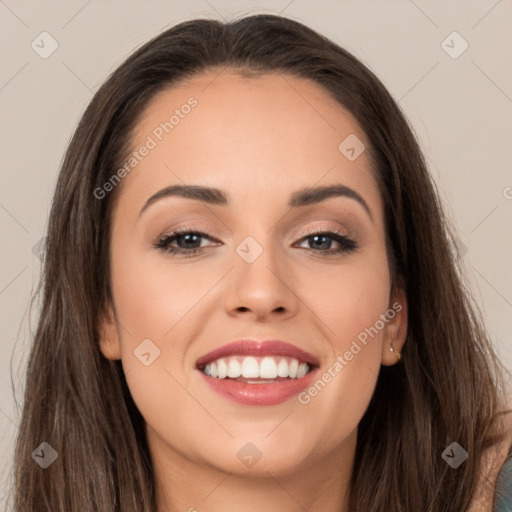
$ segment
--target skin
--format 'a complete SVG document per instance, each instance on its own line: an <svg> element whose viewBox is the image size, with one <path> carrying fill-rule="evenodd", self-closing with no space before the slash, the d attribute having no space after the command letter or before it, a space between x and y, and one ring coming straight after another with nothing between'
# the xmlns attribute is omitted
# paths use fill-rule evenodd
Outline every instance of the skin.
<svg viewBox="0 0 512 512"><path fill-rule="evenodd" d="M170 510L295 512L300 506L309 511L348 511L349 481L353 467L358 424L370 401L381 365L394 365L398 360L390 345L401 352L407 329L407 301L402 289L392 290L386 255L383 204L366 151L351 162L337 149L340 142L353 133L369 147L369 142L356 120L319 86L306 80L273 74L248 79L230 71L205 73L155 96L141 118L133 138L133 148L139 148L156 127L193 95L199 103L123 180L119 200L114 211L111 245L112 288L115 308L101 323L101 351L108 359L121 359L131 393L144 418L156 475L159 512ZM320 375L346 352L360 333L371 326L397 302L403 307L306 406L294 398L275 406L245 406L227 400L210 389L194 366L199 357L229 342L245 337L286 340L320 358ZM185 198L169 197L155 202L138 218L139 212L148 198L166 186L183 183L219 187L230 196L229 206L211 205ZM333 185L339 183L358 191L370 208L373 220L359 203L347 197L336 197L294 210L287 206L290 193L304 187ZM152 247L158 238L182 226L211 233L214 239L200 238L203 252L187 258ZM357 241L357 250L323 257L320 253L340 247L332 238L317 246L306 234L311 229L338 230ZM248 235L254 238L264 251L253 263L247 263L235 250ZM160 349L160 356L147 367L132 352L147 337ZM260 460L248 469L236 454L249 441L263 454Z"/></svg>

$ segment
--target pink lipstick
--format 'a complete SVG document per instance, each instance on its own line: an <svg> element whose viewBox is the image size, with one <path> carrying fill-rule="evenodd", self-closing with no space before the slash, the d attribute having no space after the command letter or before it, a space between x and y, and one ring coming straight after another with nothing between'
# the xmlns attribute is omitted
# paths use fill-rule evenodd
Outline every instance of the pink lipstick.
<svg viewBox="0 0 512 512"><path fill-rule="evenodd" d="M197 370L201 372L202 377L210 388L226 398L245 405L277 405L293 397L310 385L314 378L320 363L317 357L287 342L276 340L261 341L246 339L236 341L214 350L198 359L196 363Z"/></svg>

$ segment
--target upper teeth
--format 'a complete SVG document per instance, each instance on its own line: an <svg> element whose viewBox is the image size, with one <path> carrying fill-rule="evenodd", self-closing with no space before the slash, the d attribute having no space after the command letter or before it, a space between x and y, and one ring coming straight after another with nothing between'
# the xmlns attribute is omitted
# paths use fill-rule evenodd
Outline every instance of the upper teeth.
<svg viewBox="0 0 512 512"><path fill-rule="evenodd" d="M273 379L277 377L302 378L307 374L310 368L309 364L290 357L280 356L267 356L263 357L245 356L232 356L225 358L221 358L206 365L202 371L207 375L217 378L223 379L227 377L235 379L240 377L249 378L254 378Z"/></svg>

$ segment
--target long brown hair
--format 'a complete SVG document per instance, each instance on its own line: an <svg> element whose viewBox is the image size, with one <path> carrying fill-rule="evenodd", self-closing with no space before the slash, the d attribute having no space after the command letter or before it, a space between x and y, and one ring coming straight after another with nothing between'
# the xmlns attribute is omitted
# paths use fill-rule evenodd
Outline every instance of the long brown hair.
<svg viewBox="0 0 512 512"><path fill-rule="evenodd" d="M158 92L206 70L236 69L245 74L273 72L309 79L321 86L357 119L370 141L369 154L385 205L386 230L393 285L404 287L408 300L408 330L401 363L381 369L374 395L359 427L351 494L351 509L361 512L464 512L476 490L483 452L500 438L493 429L500 410L500 395L504 389L503 369L494 352L479 313L466 288L453 244L455 237L443 213L435 185L408 122L395 101L376 76L349 52L298 22L274 15L255 15L227 23L203 19L184 22L164 32L133 53L97 91L81 119L63 160L49 217L42 278L37 293L42 299L40 315L29 357L21 422L15 451L14 502L16 512L155 512L155 483L142 418L129 393L120 362L107 360L99 350L98 318L112 302L109 267L109 247L112 206L121 186L100 199L93 193L111 178L130 149L131 134L148 101ZM468 460L453 470L440 455L453 440L467 450ZM59 454L55 462L44 470L30 456L42 442L47 442Z"/></svg>

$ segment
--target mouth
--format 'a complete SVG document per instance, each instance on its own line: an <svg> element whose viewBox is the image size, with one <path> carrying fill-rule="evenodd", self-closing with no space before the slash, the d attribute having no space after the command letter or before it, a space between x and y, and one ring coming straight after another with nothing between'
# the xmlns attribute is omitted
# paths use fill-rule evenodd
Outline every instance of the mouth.
<svg viewBox="0 0 512 512"><path fill-rule="evenodd" d="M313 377L320 364L316 357L291 344L278 340L262 341L248 340L240 340L210 352L196 361L196 369L200 371L207 384L215 391L224 397L246 405L276 405L290 399L311 383Z"/></svg>

